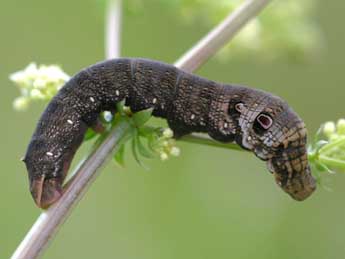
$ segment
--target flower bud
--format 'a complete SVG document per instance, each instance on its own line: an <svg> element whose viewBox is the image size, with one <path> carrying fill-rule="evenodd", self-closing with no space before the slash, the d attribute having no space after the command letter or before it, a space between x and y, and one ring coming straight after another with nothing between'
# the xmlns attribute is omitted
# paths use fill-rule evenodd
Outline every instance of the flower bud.
<svg viewBox="0 0 345 259"><path fill-rule="evenodd" d="M168 154L164 152L160 153L160 158L163 162L164 161L168 159Z"/></svg>
<svg viewBox="0 0 345 259"><path fill-rule="evenodd" d="M41 92L41 91L37 89L33 89L30 93L30 96L33 97L31 98L35 100L44 99L44 96Z"/></svg>
<svg viewBox="0 0 345 259"><path fill-rule="evenodd" d="M27 109L29 103L29 99L25 97L18 97L14 100L13 105L14 109L19 111L23 111L23 110Z"/></svg>
<svg viewBox="0 0 345 259"><path fill-rule="evenodd" d="M180 149L177 147L172 147L170 151L170 153L172 156L176 156L176 157L180 155Z"/></svg>
<svg viewBox="0 0 345 259"><path fill-rule="evenodd" d="M165 130L164 128L163 134L162 134L164 138L172 138L173 136L173 132L170 128L166 128Z"/></svg>
<svg viewBox="0 0 345 259"><path fill-rule="evenodd" d="M337 128L337 133L340 135L345 135L345 119L339 119L336 126Z"/></svg>
<svg viewBox="0 0 345 259"><path fill-rule="evenodd" d="M110 122L112 120L113 116L111 112L107 111L106 110L103 114L103 116L105 120L105 121Z"/></svg>
<svg viewBox="0 0 345 259"><path fill-rule="evenodd" d="M336 130L335 123L331 121L328 122L326 122L323 127L323 133L325 136L329 138L331 135L335 133L335 128Z"/></svg>

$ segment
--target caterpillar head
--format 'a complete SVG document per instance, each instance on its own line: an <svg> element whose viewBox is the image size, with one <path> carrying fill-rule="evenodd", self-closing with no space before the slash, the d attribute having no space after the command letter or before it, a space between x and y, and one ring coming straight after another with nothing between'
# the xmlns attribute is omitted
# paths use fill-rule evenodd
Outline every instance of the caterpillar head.
<svg viewBox="0 0 345 259"><path fill-rule="evenodd" d="M267 166L269 170L273 174L278 185L293 198L300 201L305 199L312 194L316 187L316 183L311 173L310 167L308 163L306 143L307 141L307 132L303 122L295 112L281 99L273 95L256 90L253 90L242 95L241 101L237 102L234 106L234 108L238 114L238 125L240 138L237 140L241 146L254 152L256 156L263 160L267 161Z"/></svg>

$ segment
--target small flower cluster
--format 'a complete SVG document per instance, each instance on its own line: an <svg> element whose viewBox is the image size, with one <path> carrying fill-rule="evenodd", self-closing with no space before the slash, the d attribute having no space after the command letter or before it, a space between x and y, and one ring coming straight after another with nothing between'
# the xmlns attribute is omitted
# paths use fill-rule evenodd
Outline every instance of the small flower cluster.
<svg viewBox="0 0 345 259"><path fill-rule="evenodd" d="M31 101L38 100L49 101L57 92L70 77L65 73L62 70L59 66L55 65L48 65L50 66L42 65L38 66L34 63L30 63L24 70L16 72L10 75L10 80L14 82L19 88L22 96L15 98L13 105L16 110L25 110L28 106Z"/></svg>
<svg viewBox="0 0 345 259"><path fill-rule="evenodd" d="M173 138L173 133L171 129L167 128L162 131L162 135L156 139L158 140L153 144L153 150L155 150L155 152L159 154L161 160L164 161L168 159L170 154L170 156L174 156L176 157L180 155L180 149L176 146L176 142Z"/></svg>
<svg viewBox="0 0 345 259"><path fill-rule="evenodd" d="M329 141L332 141L330 142L337 140L337 139L345 137L345 119L340 119L336 122L338 123L335 123L331 121L325 123L323 127L323 133Z"/></svg>
<svg viewBox="0 0 345 259"><path fill-rule="evenodd" d="M309 159L314 166L321 172L325 171L330 173L339 172L345 172L345 119L340 119L335 123L331 121L326 123L321 127L312 144L309 148Z"/></svg>

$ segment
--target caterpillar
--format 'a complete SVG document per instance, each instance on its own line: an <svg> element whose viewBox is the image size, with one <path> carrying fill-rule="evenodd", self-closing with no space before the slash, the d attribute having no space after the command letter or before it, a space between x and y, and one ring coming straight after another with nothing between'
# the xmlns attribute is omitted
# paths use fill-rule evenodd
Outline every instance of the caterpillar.
<svg viewBox="0 0 345 259"><path fill-rule="evenodd" d="M46 108L39 120L26 152L24 159L28 172L31 194L38 207L45 208L52 204L62 195L63 189L62 185L74 155L81 143L87 128L98 126L100 112L114 109L116 103L125 100L125 104L135 112L153 107L153 116L166 119L176 138L194 132L203 132L219 142L235 142L243 148L252 151L260 159L266 161L268 170L273 174L277 184L295 200L304 200L315 190L316 185L308 163L306 146L307 134L304 122L300 118L282 99L266 92L242 86L219 83L188 73L171 65L147 59L121 58L101 62L84 69L72 77L59 91Z"/></svg>

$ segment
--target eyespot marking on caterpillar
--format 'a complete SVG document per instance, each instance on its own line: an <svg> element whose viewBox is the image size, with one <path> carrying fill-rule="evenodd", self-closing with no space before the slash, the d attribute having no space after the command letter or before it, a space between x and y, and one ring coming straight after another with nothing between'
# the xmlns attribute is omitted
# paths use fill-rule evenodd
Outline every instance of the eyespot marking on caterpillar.
<svg viewBox="0 0 345 259"><path fill-rule="evenodd" d="M240 103L235 104L235 108L239 113L243 112L244 108L244 104L240 102Z"/></svg>
<svg viewBox="0 0 345 259"><path fill-rule="evenodd" d="M273 122L272 118L268 115L264 114L259 114L256 119L256 120L263 129L266 130L270 128L272 126Z"/></svg>

